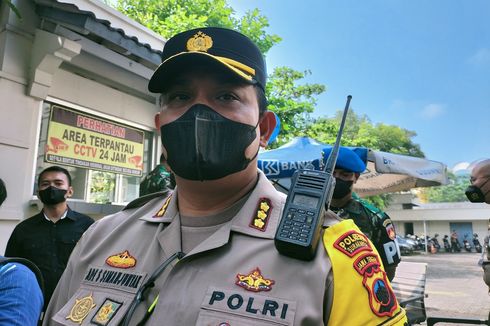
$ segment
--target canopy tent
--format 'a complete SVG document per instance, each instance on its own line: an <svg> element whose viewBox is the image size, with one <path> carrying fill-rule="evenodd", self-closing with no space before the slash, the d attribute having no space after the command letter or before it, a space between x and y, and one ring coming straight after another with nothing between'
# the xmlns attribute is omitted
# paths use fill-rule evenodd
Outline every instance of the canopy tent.
<svg viewBox="0 0 490 326"><path fill-rule="evenodd" d="M371 150L363 147L349 147L367 164L367 168L361 175L354 187L355 192L362 197L370 196L384 193L402 191L417 187L424 187L441 185L447 183L447 169L445 164L431 160L403 155ZM258 156L258 165L268 178L272 180L282 188L289 189L290 178L297 169L314 169L318 170L323 168L323 153L324 149L333 147L307 137L299 137L276 149L260 152Z"/></svg>

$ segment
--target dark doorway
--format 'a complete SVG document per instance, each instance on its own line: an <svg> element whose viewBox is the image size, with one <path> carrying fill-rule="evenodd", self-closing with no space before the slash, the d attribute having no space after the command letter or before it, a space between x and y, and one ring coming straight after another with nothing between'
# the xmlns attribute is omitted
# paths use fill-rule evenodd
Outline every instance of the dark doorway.
<svg viewBox="0 0 490 326"><path fill-rule="evenodd" d="M405 237L407 234L414 235L413 223L411 222L406 222L405 224L404 222Z"/></svg>

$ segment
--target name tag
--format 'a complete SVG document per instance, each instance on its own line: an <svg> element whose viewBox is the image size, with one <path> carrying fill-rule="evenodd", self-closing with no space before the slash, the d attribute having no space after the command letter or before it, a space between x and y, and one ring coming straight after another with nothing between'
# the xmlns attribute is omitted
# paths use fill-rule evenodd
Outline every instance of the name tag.
<svg viewBox="0 0 490 326"><path fill-rule="evenodd" d="M217 289L209 286L200 308L208 310L247 317L276 323L284 325L292 325L294 321L294 317L296 310L296 302L288 300L251 292L246 292L223 289Z"/></svg>
<svg viewBox="0 0 490 326"><path fill-rule="evenodd" d="M147 274L145 273L140 273L116 270L98 267L89 267L86 272L84 277L82 283L93 286L110 288L118 290L122 290L131 293L136 293L138 289L142 284Z"/></svg>

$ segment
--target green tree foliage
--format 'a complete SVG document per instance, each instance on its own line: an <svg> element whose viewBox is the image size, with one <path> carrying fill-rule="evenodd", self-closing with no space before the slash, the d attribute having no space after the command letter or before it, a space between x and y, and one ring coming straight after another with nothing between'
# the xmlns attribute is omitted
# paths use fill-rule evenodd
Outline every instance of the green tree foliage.
<svg viewBox="0 0 490 326"><path fill-rule="evenodd" d="M92 174L90 186L90 202L102 204L111 203L114 199L115 178L115 174L111 173L98 171L94 171Z"/></svg>
<svg viewBox="0 0 490 326"><path fill-rule="evenodd" d="M325 91L325 86L320 84L297 84L303 79L312 73L309 71L300 72L287 67L281 67L274 70L270 77L266 92L268 96L269 104L269 109L277 114L280 119L282 129L278 137L278 141L274 143L274 148L290 140L294 137L304 135L305 131L309 128L312 122L310 115L316 107L317 101L315 96L319 95Z"/></svg>
<svg viewBox="0 0 490 326"><path fill-rule="evenodd" d="M365 147L376 150L419 157L425 157L419 146L413 142L412 138L416 136L415 132L392 125L388 125L381 123L373 124L366 115L358 115L351 109L347 116L341 143L344 146ZM305 132L305 135L327 144L334 144L342 117L342 112L338 111L335 116L331 118L325 117L320 117L313 122Z"/></svg>
<svg viewBox="0 0 490 326"><path fill-rule="evenodd" d="M419 157L425 157L418 144L413 143L412 139L417 133L392 125L388 125L381 123L373 124L366 115L357 115L354 110L350 110L347 115L341 142L342 146L365 147L376 150ZM327 144L334 144L342 117L343 111L338 111L333 118L321 117L315 120L305 131L305 135ZM390 194L382 194L384 195L372 196L365 199L383 210L389 202L391 198Z"/></svg>
<svg viewBox="0 0 490 326"><path fill-rule="evenodd" d="M442 186L423 188L420 189L418 196L423 202L431 202L435 203L442 202L461 202L468 201L465 192L466 188L470 185L469 178L468 176L461 175L457 176L452 173L448 173L449 184Z"/></svg>
<svg viewBox="0 0 490 326"><path fill-rule="evenodd" d="M116 7L121 12L166 38L168 38L180 32L190 29L206 26L221 27L234 29L250 37L264 54L275 44L276 44L282 39L276 35L267 33L266 29L269 25L268 19L260 13L258 9L247 11L242 18L237 17L236 12L228 4L226 0L118 0Z"/></svg>

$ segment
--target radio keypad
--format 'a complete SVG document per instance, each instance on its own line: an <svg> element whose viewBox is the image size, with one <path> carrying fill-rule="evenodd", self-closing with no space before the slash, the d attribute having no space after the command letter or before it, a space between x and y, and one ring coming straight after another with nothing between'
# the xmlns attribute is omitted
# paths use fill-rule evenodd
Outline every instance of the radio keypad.
<svg viewBox="0 0 490 326"><path fill-rule="evenodd" d="M294 240L298 240L306 243L311 229L311 225L313 221L314 212L302 209L290 208L286 217L284 224L283 229L280 235L281 237L288 238Z"/></svg>

